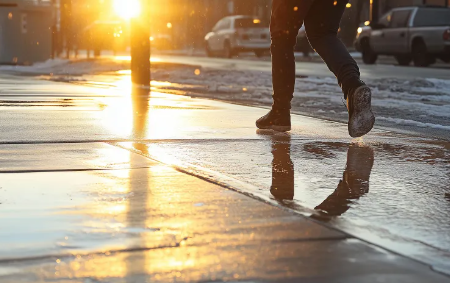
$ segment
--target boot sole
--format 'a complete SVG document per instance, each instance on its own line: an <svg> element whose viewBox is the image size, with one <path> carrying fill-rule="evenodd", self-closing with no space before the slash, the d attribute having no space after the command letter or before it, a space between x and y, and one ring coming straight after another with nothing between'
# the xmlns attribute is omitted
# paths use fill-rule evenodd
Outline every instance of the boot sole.
<svg viewBox="0 0 450 283"><path fill-rule="evenodd" d="M256 126L260 129L264 129L271 130L279 132L286 132L291 131L291 126L281 126L273 125L265 127L259 126L258 125Z"/></svg>
<svg viewBox="0 0 450 283"><path fill-rule="evenodd" d="M348 128L349 133L351 137L355 138L363 136L371 131L375 123L375 117L372 111L371 106L371 90L366 86L362 86L355 91L353 98L353 111L352 115L349 119Z"/></svg>

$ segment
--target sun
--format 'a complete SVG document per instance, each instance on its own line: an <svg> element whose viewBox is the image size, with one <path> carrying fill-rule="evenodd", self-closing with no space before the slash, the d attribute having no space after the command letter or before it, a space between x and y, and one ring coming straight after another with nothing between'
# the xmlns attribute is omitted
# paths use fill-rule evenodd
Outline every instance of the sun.
<svg viewBox="0 0 450 283"><path fill-rule="evenodd" d="M141 8L139 0L114 0L113 4L115 12L117 15L124 19L130 19L138 16L140 13Z"/></svg>

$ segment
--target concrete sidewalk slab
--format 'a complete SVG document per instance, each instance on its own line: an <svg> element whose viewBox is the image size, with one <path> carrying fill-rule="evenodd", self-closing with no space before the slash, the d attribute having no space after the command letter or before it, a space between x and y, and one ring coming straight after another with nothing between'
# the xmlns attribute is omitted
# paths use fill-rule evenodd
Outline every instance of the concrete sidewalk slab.
<svg viewBox="0 0 450 283"><path fill-rule="evenodd" d="M53 145L38 145L34 155L17 154L21 161L30 164L29 170L10 171L6 174L0 171L2 188L0 192L3 229L0 233L3 244L0 248L0 261L33 257L43 257L78 252L93 252L110 249L153 248L148 241L145 246L133 241L132 235L150 231L155 239L159 238L154 235L163 228L178 234L182 233L175 227L161 227L160 222L155 227L147 220L136 227L124 220L123 214L134 218L155 219L155 214L147 215L146 209L165 208L174 211L163 216L165 223L178 222L177 218L187 218L182 221L199 222L198 217L203 221L199 231L190 231L197 236L190 241L197 244L205 241L203 227L207 227L208 234L216 233L216 242L238 241L240 233L259 233L252 236L253 241L275 240L282 233L285 240L297 240L347 238L342 234L319 226L310 221L295 224L291 222L298 220L295 216L281 216L275 212L267 213L270 206L265 205L259 208L256 201L250 201L252 207L247 217L240 217L239 222L225 216L229 210L244 211L249 208L245 197L229 200L229 191L223 191L217 200L206 191L200 195L197 191L201 191L201 187L193 189L188 181L183 188L176 179L183 175L167 167L151 161L137 154L106 144L73 144L57 145L58 151L53 150ZM47 156L60 161L52 169L38 170L40 164L48 164ZM104 171L104 162L112 164L119 156L121 160L120 167ZM305 229L302 233L290 234L283 231L289 226ZM17 153L28 150L19 144L13 152ZM192 205L192 211L181 206L196 200ZM165 245L172 246L182 240L169 240ZM68 167L61 167L63 161L71 157ZM155 174L165 181L160 184L154 181ZM225 214L224 218L210 217L218 214ZM153 192L154 185L162 192ZM221 227L220 222L226 223L229 227ZM40 160L39 164L34 164L34 160ZM191 177L186 180L191 181L196 178ZM172 188L172 183L179 184ZM207 236L206 242L212 240ZM189 215L193 212L200 215ZM79 169L85 164L84 170Z"/></svg>
<svg viewBox="0 0 450 283"><path fill-rule="evenodd" d="M172 164L185 171L214 181L252 195L270 203L291 209L307 216L316 217L335 227L379 245L428 263L445 272L449 270L450 254L446 250L448 231L447 221L448 201L445 196L449 183L448 174L449 144L445 142L430 143L422 141L403 139L387 139L382 142L361 142L351 143L329 139L297 139L295 135L271 134L264 133L265 140L193 141L150 142L138 144L120 143L123 147L131 149L168 164Z"/></svg>
<svg viewBox="0 0 450 283"><path fill-rule="evenodd" d="M48 88L56 88L60 95L54 98L44 92L33 96L15 96L13 104L9 99L7 87L0 96L0 132L4 133L0 138L0 143L76 141L141 140L152 139L166 140L171 139L263 139L255 130L255 119L265 114L266 110L208 100L196 99L187 96L153 92L144 99L131 99L141 95L117 89L90 88L63 83L45 82ZM349 140L346 124L339 123L301 116L293 116L294 127L292 133L297 134L299 138L324 138ZM392 137L385 131L375 130L368 140L384 139L386 135ZM33 92L32 78L21 87L22 91ZM90 92L91 97L80 98L72 93L79 91L86 95ZM45 102L41 105L34 100ZM18 88L11 84L10 88Z"/></svg>
<svg viewBox="0 0 450 283"><path fill-rule="evenodd" d="M226 280L264 282L372 282L376 281L415 282L444 282L449 279L432 271L426 266L387 252L320 225L310 220L175 170L162 164L147 161L148 169L123 169L103 171L1 174L2 186L0 199L6 200L1 206L3 228L0 237L2 244L0 263L0 282L209 282ZM134 168L134 162L144 163L142 156L119 149L129 156L130 168ZM78 145L63 145L66 149L54 154L54 158L64 157L64 151L73 152ZM111 145L93 145L100 152L110 152ZM78 160L93 159L98 155L93 150ZM37 154L44 157L48 152L41 150Z"/></svg>
<svg viewBox="0 0 450 283"><path fill-rule="evenodd" d="M112 169L130 169L147 168L152 162L145 158L135 159L133 163L130 163L130 154L118 148L100 143L75 143L71 144L57 143L49 144L0 144L0 173L38 172L73 171L82 171Z"/></svg>

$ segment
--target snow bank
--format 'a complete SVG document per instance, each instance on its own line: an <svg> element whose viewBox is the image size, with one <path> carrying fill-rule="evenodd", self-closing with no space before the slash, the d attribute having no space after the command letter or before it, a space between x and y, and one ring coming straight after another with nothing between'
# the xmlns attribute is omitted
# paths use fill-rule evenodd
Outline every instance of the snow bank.
<svg viewBox="0 0 450 283"><path fill-rule="evenodd" d="M0 71L9 71L21 73L35 74L50 73L51 73L56 69L69 64L70 62L69 60L63 59L49 59L49 60L29 66L10 66L8 65L0 66Z"/></svg>

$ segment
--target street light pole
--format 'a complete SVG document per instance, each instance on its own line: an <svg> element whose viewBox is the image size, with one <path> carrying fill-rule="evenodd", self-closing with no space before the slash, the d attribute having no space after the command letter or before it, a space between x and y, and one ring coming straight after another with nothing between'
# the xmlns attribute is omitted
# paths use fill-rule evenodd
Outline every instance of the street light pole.
<svg viewBox="0 0 450 283"><path fill-rule="evenodd" d="M150 25L149 16L150 0L140 0L141 11L139 16L131 19L131 78L133 84L145 87L150 87L151 76L150 71Z"/></svg>
<svg viewBox="0 0 450 283"><path fill-rule="evenodd" d="M370 17L370 21L371 23L375 23L378 22L379 16L379 0L370 0L370 10L371 14Z"/></svg>

